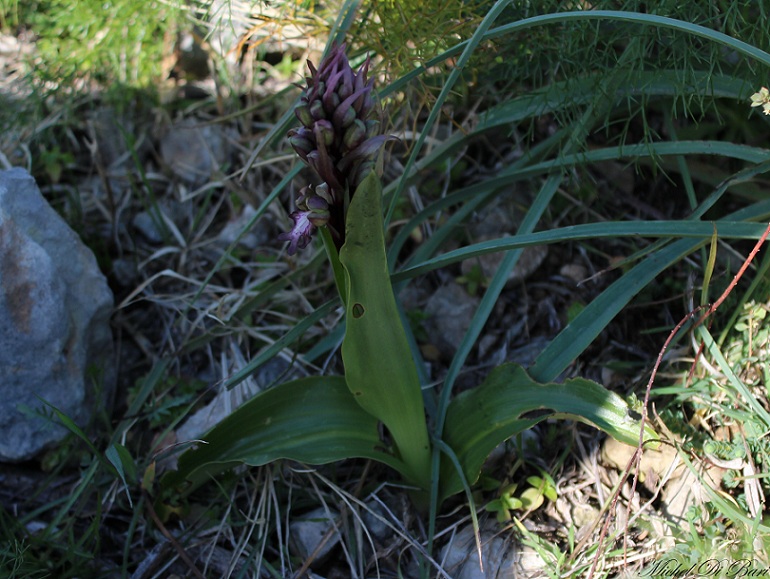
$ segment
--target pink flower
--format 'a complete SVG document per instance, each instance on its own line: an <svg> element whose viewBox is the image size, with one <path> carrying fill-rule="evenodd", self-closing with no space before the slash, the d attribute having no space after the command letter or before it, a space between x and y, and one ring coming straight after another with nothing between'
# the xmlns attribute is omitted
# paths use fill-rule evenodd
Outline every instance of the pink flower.
<svg viewBox="0 0 770 579"><path fill-rule="evenodd" d="M310 242L316 227L309 220L310 211L293 211L290 215L294 222L294 225L291 231L282 233L278 237L278 241L289 241L290 243L287 252L290 255L294 255L298 249L304 249Z"/></svg>

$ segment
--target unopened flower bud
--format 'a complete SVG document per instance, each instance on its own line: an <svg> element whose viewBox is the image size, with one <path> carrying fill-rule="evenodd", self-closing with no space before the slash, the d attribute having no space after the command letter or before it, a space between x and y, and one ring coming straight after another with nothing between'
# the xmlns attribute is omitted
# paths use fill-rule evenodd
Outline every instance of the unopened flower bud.
<svg viewBox="0 0 770 579"><path fill-rule="evenodd" d="M329 205L325 200L318 196L312 196L306 203L309 211L308 218L311 223L317 227L325 226L329 221L330 215Z"/></svg>
<svg viewBox="0 0 770 579"><path fill-rule="evenodd" d="M324 110L323 103L319 100L315 100L309 104L309 111L311 115L314 120L320 120L326 118L326 114Z"/></svg>
<svg viewBox="0 0 770 579"><path fill-rule="evenodd" d="M351 106L346 106L344 103L336 109L332 118L333 124L340 129L346 129L357 117L355 109Z"/></svg>
<svg viewBox="0 0 770 579"><path fill-rule="evenodd" d="M365 121L366 130L366 134L367 138L371 138L376 136L378 134L379 122L378 120L372 120L374 119Z"/></svg>
<svg viewBox="0 0 770 579"><path fill-rule="evenodd" d="M320 197L324 199L327 203L331 205L334 201L328 184L324 182L315 188L315 194Z"/></svg>
<svg viewBox="0 0 770 579"><path fill-rule="evenodd" d="M353 123L348 127L343 138L343 142L346 148L351 151L360 145L366 137L366 127L363 121L359 119L354 119Z"/></svg>
<svg viewBox="0 0 770 579"><path fill-rule="evenodd" d="M307 160L307 156L315 147L314 142L305 135L310 132L303 128L301 130L289 132L289 141L293 148L300 156L303 160Z"/></svg>
<svg viewBox="0 0 770 579"><path fill-rule="evenodd" d="M319 120L314 123L313 128L316 144L322 144L327 147L331 146L334 143L335 133L332 123L326 120Z"/></svg>
<svg viewBox="0 0 770 579"><path fill-rule="evenodd" d="M311 125L313 122L313 118L307 105L300 105L295 108L295 114L298 119L302 125L307 126Z"/></svg>

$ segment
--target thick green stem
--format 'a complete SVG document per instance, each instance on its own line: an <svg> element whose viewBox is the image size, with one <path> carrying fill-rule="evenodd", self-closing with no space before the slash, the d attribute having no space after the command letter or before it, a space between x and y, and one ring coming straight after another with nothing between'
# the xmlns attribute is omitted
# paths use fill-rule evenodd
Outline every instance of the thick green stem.
<svg viewBox="0 0 770 579"><path fill-rule="evenodd" d="M338 251L333 239L332 234L328 228L322 226L320 233L330 262L332 267L336 286L343 305L347 305L347 292L344 268L340 262Z"/></svg>

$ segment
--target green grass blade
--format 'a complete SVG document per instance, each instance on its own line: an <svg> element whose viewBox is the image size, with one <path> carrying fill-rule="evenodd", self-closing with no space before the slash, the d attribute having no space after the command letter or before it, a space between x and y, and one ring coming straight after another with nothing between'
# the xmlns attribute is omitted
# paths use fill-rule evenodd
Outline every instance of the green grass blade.
<svg viewBox="0 0 770 579"><path fill-rule="evenodd" d="M572 21L603 20L610 20L663 27L706 38L762 63L766 66L770 66L770 54L747 43L720 32L702 26L671 18L632 12L604 10L592 10L588 11L566 12L541 15L524 19L485 31L481 41L488 41L533 27ZM461 42L416 68L381 91L383 96L402 90L415 78L432 68L465 51L472 39Z"/></svg>
<svg viewBox="0 0 770 579"><path fill-rule="evenodd" d="M539 356L529 371L533 378L546 382L552 380L583 352L593 340L632 298L665 269L707 243L708 237L695 241L688 239L680 239L652 254L612 284L599 296L595 299L569 324L565 327ZM765 200L741 209L725 217L727 222L745 219L764 219L770 212L770 200ZM715 222L718 230L722 221ZM703 209L703 205L694 214L696 215Z"/></svg>
<svg viewBox="0 0 770 579"><path fill-rule="evenodd" d="M680 20L663 16L631 12L607 10L587 10L547 14L536 16L498 27L490 31L485 35L485 39L491 39L532 27L553 24L562 24L566 22L586 20L610 20L616 22L624 22L670 29L679 31L711 41L770 67L770 54L754 46L725 34L706 27ZM463 49L462 43L453 49L458 51Z"/></svg>
<svg viewBox="0 0 770 579"><path fill-rule="evenodd" d="M271 359L284 348L301 337L301 335L314 325L325 316L332 312L338 304L336 299L328 302L320 307L315 311L294 325L294 327L253 359L237 373L229 378L225 383L226 389L231 389L253 374L259 367Z"/></svg>
<svg viewBox="0 0 770 579"><path fill-rule="evenodd" d="M584 105L593 101L599 88L606 83L606 71L580 78L556 82L523 95L518 96L489 109L481 115L473 134L479 133L546 114L558 112L568 106ZM731 76L695 71L685 81L680 70L657 70L637 72L608 97L614 99L613 106L633 97L644 96L674 97L682 94L695 95L710 95L714 97L746 100L755 91L744 80Z"/></svg>
<svg viewBox="0 0 770 579"><path fill-rule="evenodd" d="M708 300L710 283L716 262L718 246L718 236L716 228L715 226L711 240L709 254L703 274L703 280L702 284L700 306L708 306Z"/></svg>
<svg viewBox="0 0 770 579"><path fill-rule="evenodd" d="M765 425L770 425L770 414L750 391L741 379L736 375L731 366L724 356L710 333L705 326L701 325L696 330L697 335L704 343L705 349L714 359L719 368L735 391L740 394L743 402L756 416L762 420Z"/></svg>
<svg viewBox="0 0 770 579"><path fill-rule="evenodd" d="M487 13L470 39L464 43L463 50L452 71L443 82L442 88L424 124L421 128L420 135L413 148L404 170L404 176L409 175L421 150L426 138L439 115L443 105L458 80L463 70L490 27L508 5L511 0L497 0ZM391 199L385 219L385 227L389 224L399 198L406 185L406 179L401 179L394 194Z"/></svg>
<svg viewBox="0 0 770 579"><path fill-rule="evenodd" d="M534 379L546 382L553 380L587 347L631 299L665 269L688 255L706 243L706 240L694 241L687 239L681 239L651 255L611 285L568 324L538 357L529 371Z"/></svg>
<svg viewBox="0 0 770 579"><path fill-rule="evenodd" d="M582 224L544 231L485 241L463 247L425 261L419 265L409 267L392 275L393 282L403 281L455 263L492 253L561 242L603 238L646 237L671 239L680 238L706 239L712 236L716 224L718 236L723 239L759 239L767 226L757 223L729 221L725 222L675 221L625 221Z"/></svg>
<svg viewBox="0 0 770 579"><path fill-rule="evenodd" d="M254 214L238 236L228 247L212 269L208 273L200 285L199 289L190 301L190 304L194 304L202 294L209 282L214 276L231 257L232 252L235 248L243 235L253 227L257 220L261 218L269 206L287 186L303 167L298 162L284 177L275 187L256 210ZM191 305L183 312L182 317L185 316Z"/></svg>

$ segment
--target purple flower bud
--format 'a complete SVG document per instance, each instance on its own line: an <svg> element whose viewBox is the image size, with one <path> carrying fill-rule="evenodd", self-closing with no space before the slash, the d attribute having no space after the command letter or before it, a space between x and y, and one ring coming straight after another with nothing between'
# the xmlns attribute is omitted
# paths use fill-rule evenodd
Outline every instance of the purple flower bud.
<svg viewBox="0 0 770 579"><path fill-rule="evenodd" d="M355 81L352 69L348 68L343 71L343 78L338 87L337 92L339 95L341 100L347 99L354 91L354 85Z"/></svg>
<svg viewBox="0 0 770 579"><path fill-rule="evenodd" d="M343 122L346 116L347 116L351 110L355 118L362 118L354 106L356 101L361 98L363 93L360 90L351 95L342 102L339 105L334 111L332 121L337 126L345 126ZM364 92L371 89L363 89Z"/></svg>
<svg viewBox="0 0 770 579"><path fill-rule="evenodd" d="M367 138L371 138L377 136L378 133L379 121L375 120L368 120L365 122L366 128L366 132Z"/></svg>
<svg viewBox="0 0 770 579"><path fill-rule="evenodd" d="M357 117L355 110L351 107L345 107L343 102L343 105L337 108L333 115L332 121L336 129L345 130Z"/></svg>
<svg viewBox="0 0 770 579"><path fill-rule="evenodd" d="M360 145L366 137L366 127L363 121L359 119L354 119L353 123L346 130L343 138L343 142L346 148L351 151Z"/></svg>
<svg viewBox="0 0 770 579"><path fill-rule="evenodd" d="M295 114L301 123L305 126L311 125L313 122L313 118L307 105L300 105L295 108Z"/></svg>
<svg viewBox="0 0 770 579"><path fill-rule="evenodd" d="M308 154L316 147L311 135L310 139L306 134L310 132L303 128L297 131L290 131L289 136L289 142L300 157L306 161Z"/></svg>
<svg viewBox="0 0 770 579"><path fill-rule="evenodd" d="M324 109L322 101L318 100L315 100L310 103L309 107L309 111L311 115L314 120L321 120L326 118L326 113Z"/></svg>
<svg viewBox="0 0 770 579"><path fill-rule="evenodd" d="M340 173L335 167L330 156L325 151L315 150L308 155L307 162L324 181L328 183L329 187L335 191L344 191L343 180Z"/></svg>
<svg viewBox="0 0 770 579"><path fill-rule="evenodd" d="M330 205L334 203L334 200L328 184L324 182L315 188L315 194L323 199Z"/></svg>
<svg viewBox="0 0 770 579"><path fill-rule="evenodd" d="M319 227L324 226L328 223L330 216L330 212L328 203L325 200L318 196L313 196L307 200L306 204L309 210L308 219L314 226Z"/></svg>
<svg viewBox="0 0 770 579"><path fill-rule="evenodd" d="M341 97L337 91L339 87L339 82L343 75L342 71L338 72L330 78L327 84L326 89L323 93L322 100L324 108L328 115L332 115L339 105L341 101Z"/></svg>
<svg viewBox="0 0 770 579"><path fill-rule="evenodd" d="M313 127L313 131L317 146L329 147L334 143L335 135L335 131L331 122L327 120L319 120L314 123Z"/></svg>

